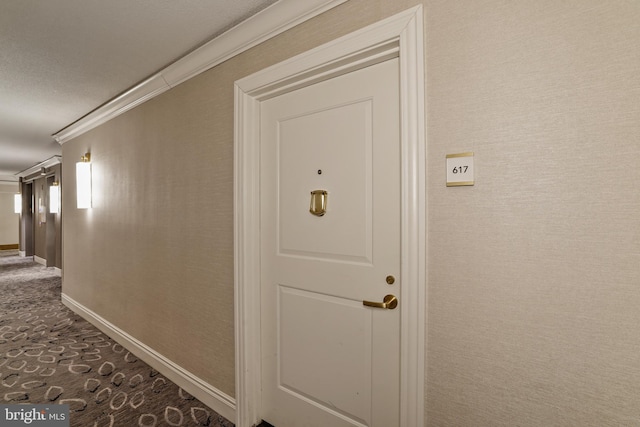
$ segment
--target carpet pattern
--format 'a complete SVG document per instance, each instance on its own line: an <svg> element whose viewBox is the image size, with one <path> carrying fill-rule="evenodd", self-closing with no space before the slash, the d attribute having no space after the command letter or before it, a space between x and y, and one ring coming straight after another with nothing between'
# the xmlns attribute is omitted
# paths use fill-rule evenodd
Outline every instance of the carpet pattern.
<svg viewBox="0 0 640 427"><path fill-rule="evenodd" d="M33 262L32 258L20 258L15 251L0 251L0 355L0 404L30 403L35 404L68 404L70 411L70 425L77 427L117 427L194 426L233 427L233 424L203 404L143 362L89 323L61 304L61 278L52 270Z"/></svg>

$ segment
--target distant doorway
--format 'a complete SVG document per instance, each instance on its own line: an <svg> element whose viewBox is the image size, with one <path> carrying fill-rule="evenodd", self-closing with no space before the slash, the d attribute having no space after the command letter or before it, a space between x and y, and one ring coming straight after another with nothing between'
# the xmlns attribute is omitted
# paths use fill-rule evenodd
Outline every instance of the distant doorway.
<svg viewBox="0 0 640 427"><path fill-rule="evenodd" d="M34 235L35 221L33 213L34 197L33 182L23 184L22 190L22 210L20 224L20 256L33 256L35 252Z"/></svg>

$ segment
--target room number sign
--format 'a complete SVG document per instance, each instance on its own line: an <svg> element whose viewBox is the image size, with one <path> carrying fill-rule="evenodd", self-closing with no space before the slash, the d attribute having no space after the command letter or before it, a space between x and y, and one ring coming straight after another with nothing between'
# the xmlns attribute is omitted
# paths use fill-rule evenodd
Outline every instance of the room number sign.
<svg viewBox="0 0 640 427"><path fill-rule="evenodd" d="M446 155L446 170L447 168L446 184L448 187L453 186L474 186L474 153L470 152L465 153L451 154Z"/></svg>

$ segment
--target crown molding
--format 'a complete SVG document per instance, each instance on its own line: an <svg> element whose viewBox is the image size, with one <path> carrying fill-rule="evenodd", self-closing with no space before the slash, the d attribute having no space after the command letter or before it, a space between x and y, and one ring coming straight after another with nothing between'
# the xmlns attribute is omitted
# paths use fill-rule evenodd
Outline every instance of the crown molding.
<svg viewBox="0 0 640 427"><path fill-rule="evenodd" d="M61 145L70 140L110 120L144 102L164 92L170 88L162 78L161 72L140 83L114 98L110 101L58 132L51 136Z"/></svg>
<svg viewBox="0 0 640 427"><path fill-rule="evenodd" d="M277 35L347 1L343 0L281 0L246 20L187 55L78 120L51 136L61 145L70 140L102 124L193 77Z"/></svg>
<svg viewBox="0 0 640 427"><path fill-rule="evenodd" d="M15 174L16 177L21 178L25 178L36 173L40 172L42 168L46 169L58 164L62 163L62 156L56 155L46 160L39 163L29 168Z"/></svg>

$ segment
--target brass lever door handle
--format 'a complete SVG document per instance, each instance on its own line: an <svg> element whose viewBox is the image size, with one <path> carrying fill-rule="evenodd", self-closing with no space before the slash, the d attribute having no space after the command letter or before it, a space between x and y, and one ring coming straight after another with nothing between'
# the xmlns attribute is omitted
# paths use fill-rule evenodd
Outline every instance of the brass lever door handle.
<svg viewBox="0 0 640 427"><path fill-rule="evenodd" d="M396 296L389 294L384 297L383 302L363 301L363 305L367 306L372 307L387 309L395 309L398 304L398 300Z"/></svg>

